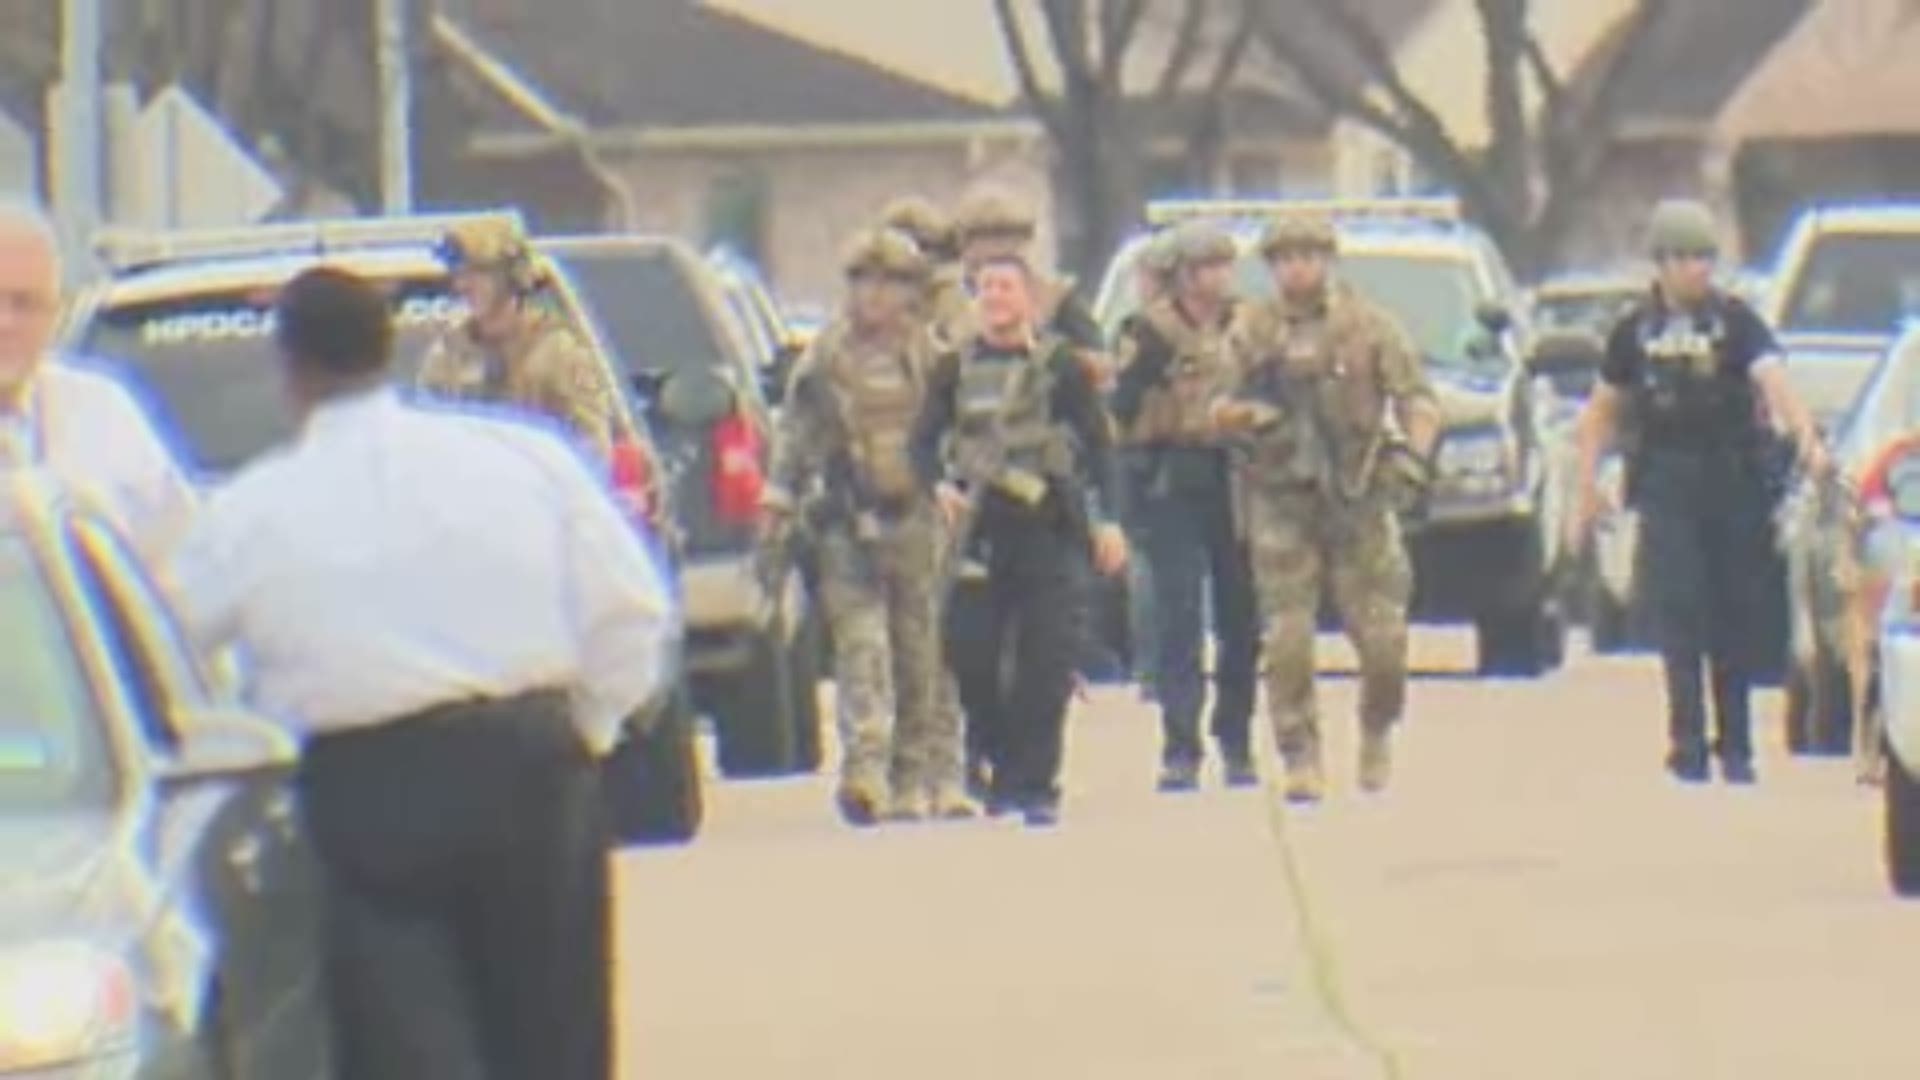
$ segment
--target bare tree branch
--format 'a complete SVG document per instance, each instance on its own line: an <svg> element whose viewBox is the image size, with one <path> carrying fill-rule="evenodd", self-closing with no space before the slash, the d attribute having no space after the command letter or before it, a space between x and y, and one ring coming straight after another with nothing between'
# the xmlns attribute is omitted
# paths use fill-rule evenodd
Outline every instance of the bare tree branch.
<svg viewBox="0 0 1920 1080"><path fill-rule="evenodd" d="M1123 91L1124 58L1139 27L1146 5L1146 0L1100 0L1100 82L1109 92L1118 93Z"/></svg>
<svg viewBox="0 0 1920 1080"><path fill-rule="evenodd" d="M1041 9L1057 61L1061 67L1069 98L1076 92L1075 87L1094 81L1085 16L1085 8L1081 0L1042 0Z"/></svg>
<svg viewBox="0 0 1920 1080"><path fill-rule="evenodd" d="M1370 99L1365 82L1348 79L1329 68L1325 57L1289 33L1289 26L1271 5L1255 2L1255 32L1274 60L1298 79L1311 96L1332 114L1351 118L1409 151L1453 187L1474 215L1494 226L1504 225L1508 213L1482 178L1476 164L1453 142L1430 109L1412 98L1428 119L1424 122L1404 108L1392 111ZM1382 53L1386 49L1371 29L1360 24ZM1402 92L1411 99L1412 95L1401 82ZM1386 57L1386 67L1393 68L1390 56Z"/></svg>
<svg viewBox="0 0 1920 1080"><path fill-rule="evenodd" d="M994 0L995 13L1004 47L1014 71L1023 98L1055 140L1064 138L1066 126L1060 108L1047 94L1039 79L1037 70L1012 0Z"/></svg>
<svg viewBox="0 0 1920 1080"><path fill-rule="evenodd" d="M1242 66L1253 39L1253 26L1258 0L1241 0L1239 13L1229 38L1207 83L1205 92L1207 100L1215 103L1222 97Z"/></svg>
<svg viewBox="0 0 1920 1080"><path fill-rule="evenodd" d="M1167 60L1156 83L1153 96L1157 101L1168 102L1177 97L1180 85L1198 57L1202 30L1211 6L1208 0L1186 0Z"/></svg>
<svg viewBox="0 0 1920 1080"><path fill-rule="evenodd" d="M1537 35L1529 31L1524 39L1523 57L1542 95L1544 104L1550 113L1559 113L1564 107L1566 100L1566 87L1554 69Z"/></svg>

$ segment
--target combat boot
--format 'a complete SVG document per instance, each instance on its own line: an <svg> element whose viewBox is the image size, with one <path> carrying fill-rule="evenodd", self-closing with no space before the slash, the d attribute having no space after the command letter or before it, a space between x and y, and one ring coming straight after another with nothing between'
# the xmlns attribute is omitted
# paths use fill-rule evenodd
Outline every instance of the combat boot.
<svg viewBox="0 0 1920 1080"><path fill-rule="evenodd" d="M882 798L874 786L856 781L847 781L842 783L836 795L836 803L843 818L849 824L859 827L871 826L879 822L882 803Z"/></svg>
<svg viewBox="0 0 1920 1080"><path fill-rule="evenodd" d="M1300 804L1318 803L1325 796L1325 784L1319 757L1316 753L1298 755L1288 759L1286 765L1285 796L1288 802Z"/></svg>
<svg viewBox="0 0 1920 1080"><path fill-rule="evenodd" d="M1157 785L1159 791L1165 793L1189 792L1196 791L1200 785L1200 767L1197 761L1186 759L1175 759L1163 765Z"/></svg>
<svg viewBox="0 0 1920 1080"><path fill-rule="evenodd" d="M1384 731L1371 731L1363 733L1359 761L1358 780L1361 790L1368 793L1378 793L1385 790L1391 780L1392 764L1391 743L1389 734Z"/></svg>
<svg viewBox="0 0 1920 1080"><path fill-rule="evenodd" d="M903 823L924 821L933 815L931 801L923 790L914 785L895 790L888 808L887 817L889 821Z"/></svg>
<svg viewBox="0 0 1920 1080"><path fill-rule="evenodd" d="M931 798L931 816L938 820L951 821L971 819L979 814L979 808L958 785L942 785L936 787Z"/></svg>

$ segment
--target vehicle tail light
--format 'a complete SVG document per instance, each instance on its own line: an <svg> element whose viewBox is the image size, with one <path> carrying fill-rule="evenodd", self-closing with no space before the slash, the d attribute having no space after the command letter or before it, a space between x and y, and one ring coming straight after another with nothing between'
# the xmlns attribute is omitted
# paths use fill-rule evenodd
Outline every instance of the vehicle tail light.
<svg viewBox="0 0 1920 1080"><path fill-rule="evenodd" d="M757 520L764 484L762 465L763 439L747 415L738 410L717 423L712 430L712 500L714 512L720 520L732 523L750 523Z"/></svg>
<svg viewBox="0 0 1920 1080"><path fill-rule="evenodd" d="M1897 581L1903 582L1906 593L1902 598L1909 612L1920 611L1920 567L1884 565L1886 557L1901 557L1899 552L1871 550L1882 537L1899 529L1895 522L1916 523L1914 507L1902 505L1901 488L1906 488L1910 500L1914 471L1920 468L1920 431L1893 439L1875 455L1858 477L1857 494L1860 517L1855 535L1861 545L1862 597L1866 613L1877 621Z"/></svg>
<svg viewBox="0 0 1920 1080"><path fill-rule="evenodd" d="M655 482L648 457L639 443L629 439L623 439L615 443L612 449L612 484L619 501L638 517L651 521L657 509Z"/></svg>

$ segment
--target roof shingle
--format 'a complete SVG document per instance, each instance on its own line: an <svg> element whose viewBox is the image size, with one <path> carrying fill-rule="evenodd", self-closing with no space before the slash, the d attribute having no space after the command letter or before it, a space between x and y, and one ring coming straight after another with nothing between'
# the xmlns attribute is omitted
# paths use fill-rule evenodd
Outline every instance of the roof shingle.
<svg viewBox="0 0 1920 1080"><path fill-rule="evenodd" d="M956 95L861 59L795 39L735 16L676 0L544 0L538 5L490 0L467 0L463 22L475 38L548 93L563 108L592 127L685 128L745 125L766 126L829 123L956 122L1007 117L1002 109Z"/></svg>

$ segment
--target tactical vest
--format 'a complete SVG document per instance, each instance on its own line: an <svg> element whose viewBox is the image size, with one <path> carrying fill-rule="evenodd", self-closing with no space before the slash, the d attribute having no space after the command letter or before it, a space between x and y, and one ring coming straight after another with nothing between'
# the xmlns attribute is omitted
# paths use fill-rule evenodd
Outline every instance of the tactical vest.
<svg viewBox="0 0 1920 1080"><path fill-rule="evenodd" d="M1029 356L1000 356L969 351L961 363L956 391L952 452L958 462L976 461L991 453L995 440L1004 454L1006 469L1045 478L1070 478L1075 464L1071 437L1052 415L1053 373L1051 364L1059 343L1043 340Z"/></svg>
<svg viewBox="0 0 1920 1080"><path fill-rule="evenodd" d="M1130 444L1164 444L1207 445L1215 442L1210 419L1211 403L1227 380L1231 361L1229 332L1225 326L1197 327L1184 318L1171 300L1160 300L1144 310L1139 318L1171 348L1172 358L1165 382L1149 389L1142 399L1140 411L1125 437Z"/></svg>
<svg viewBox="0 0 1920 1080"><path fill-rule="evenodd" d="M924 376L929 360L917 337L901 344L863 343L843 328L836 328L822 347L827 358L826 373L839 401L848 455L860 496L884 502L898 502L911 498L920 488L908 445L924 398Z"/></svg>
<svg viewBox="0 0 1920 1080"><path fill-rule="evenodd" d="M1280 419L1255 436L1250 457L1254 479L1286 487L1311 487L1352 500L1365 494L1372 484L1375 461L1383 438L1387 403L1377 362L1381 343L1361 299L1343 284L1334 285L1321 311L1299 311L1280 301L1265 302L1243 326L1250 367L1243 377L1243 390L1280 410Z"/></svg>
<svg viewBox="0 0 1920 1080"><path fill-rule="evenodd" d="M1634 314L1634 329L1644 360L1638 382L1632 389L1630 406L1641 450L1670 450L1745 449L1756 430L1756 402L1750 380L1743 374L1726 371L1727 324L1719 304L1710 303L1698 314L1671 312L1650 303Z"/></svg>

